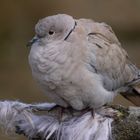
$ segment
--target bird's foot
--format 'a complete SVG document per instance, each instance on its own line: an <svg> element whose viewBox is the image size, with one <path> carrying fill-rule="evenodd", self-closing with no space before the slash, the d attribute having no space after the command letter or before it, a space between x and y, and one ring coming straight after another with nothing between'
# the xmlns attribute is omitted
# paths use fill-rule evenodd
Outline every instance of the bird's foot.
<svg viewBox="0 0 140 140"><path fill-rule="evenodd" d="M93 108L86 108L80 111L76 111L78 112L78 116L82 116L87 113L90 112L92 117L93 117L94 120L95 113L95 109Z"/></svg>
<svg viewBox="0 0 140 140"><path fill-rule="evenodd" d="M104 106L104 107L97 109L97 113L102 116L110 118L116 118L118 115L118 111L113 109L113 108L108 107Z"/></svg>
<svg viewBox="0 0 140 140"><path fill-rule="evenodd" d="M71 109L72 108L68 107L66 108L59 105L56 105L47 112L49 113L53 114L51 113L55 112L55 116L57 116L59 123L61 123L65 118L66 114L69 114L67 113L72 114ZM57 114L58 115L56 115L56 114Z"/></svg>

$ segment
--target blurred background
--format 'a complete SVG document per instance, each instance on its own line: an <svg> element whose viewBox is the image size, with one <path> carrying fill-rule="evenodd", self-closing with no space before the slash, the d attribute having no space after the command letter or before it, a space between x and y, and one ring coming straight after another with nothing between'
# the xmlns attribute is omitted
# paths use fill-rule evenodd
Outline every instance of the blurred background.
<svg viewBox="0 0 140 140"><path fill-rule="evenodd" d="M26 47L27 42L34 36L34 27L38 20L46 16L53 15L59 13L64 13L69 14L77 18L91 18L95 20L95 21L104 22L112 26L112 27L123 46L127 51L133 62L140 66L140 0L119 0L115 1L109 0L104 1L100 0L78 0L74 1L58 0L27 0L29 1L21 0L11 0L13 1L5 0L0 0L0 100L17 100L29 103L34 102L46 102L47 98L40 90L32 78L30 69L28 63L28 56L30 49ZM25 140L25 137L8 137L1 133L0 135L0 139L5 140L16 139ZM119 96L115 99L115 103L120 103L127 106L131 104Z"/></svg>

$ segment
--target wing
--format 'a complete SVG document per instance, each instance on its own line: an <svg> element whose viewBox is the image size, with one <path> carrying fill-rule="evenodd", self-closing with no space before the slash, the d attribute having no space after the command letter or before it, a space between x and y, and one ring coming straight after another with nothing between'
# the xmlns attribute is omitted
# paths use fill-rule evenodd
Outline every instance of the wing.
<svg viewBox="0 0 140 140"><path fill-rule="evenodd" d="M88 40L88 47L90 55L89 62L91 67L96 70L96 72L100 74L103 81L104 87L108 90L116 90L124 86L129 82L133 81L137 76L138 70L135 65L131 63L126 52L121 46L121 45L113 31L111 27L104 23L98 23L91 20L87 20L81 19L81 21L87 32Z"/></svg>

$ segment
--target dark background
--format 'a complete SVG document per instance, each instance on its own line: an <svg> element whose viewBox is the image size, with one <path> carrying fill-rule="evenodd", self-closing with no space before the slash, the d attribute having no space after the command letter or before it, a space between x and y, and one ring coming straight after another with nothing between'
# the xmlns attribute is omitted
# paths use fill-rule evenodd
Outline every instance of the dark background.
<svg viewBox="0 0 140 140"><path fill-rule="evenodd" d="M28 59L29 49L25 47L27 43L34 35L34 27L38 20L46 16L53 15L59 13L64 13L69 14L77 18L91 18L97 21L101 22L105 22L111 25L123 46L127 51L133 62L140 66L140 7L140 0L116 0L78 0L74 1L70 0L24 0L0 0L0 100L17 100L30 103L33 102L43 102L47 100L47 97L43 94L41 92L32 78L30 69L28 63ZM119 96L114 102L120 103L127 106L131 104ZM23 140L26 138L19 137L17 138L13 137L9 138L1 134L0 139L4 140L17 139Z"/></svg>

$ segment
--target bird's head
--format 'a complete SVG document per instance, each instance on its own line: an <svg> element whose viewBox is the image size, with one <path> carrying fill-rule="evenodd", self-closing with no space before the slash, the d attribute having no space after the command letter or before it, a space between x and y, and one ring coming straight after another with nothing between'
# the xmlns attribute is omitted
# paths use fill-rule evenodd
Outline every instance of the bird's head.
<svg viewBox="0 0 140 140"><path fill-rule="evenodd" d="M75 20L71 16L64 14L59 14L57 15L51 16L44 18L40 20L39 21L36 25L35 28L35 32L36 34L34 38L29 42L28 46L32 46L35 43L39 43L39 45L43 45L42 46L48 43L50 43L56 41L63 40L67 40L67 39L71 33L74 29L76 25L76 24Z"/></svg>

